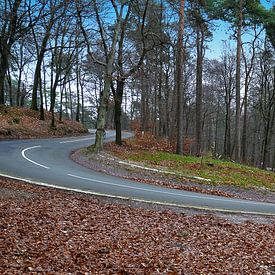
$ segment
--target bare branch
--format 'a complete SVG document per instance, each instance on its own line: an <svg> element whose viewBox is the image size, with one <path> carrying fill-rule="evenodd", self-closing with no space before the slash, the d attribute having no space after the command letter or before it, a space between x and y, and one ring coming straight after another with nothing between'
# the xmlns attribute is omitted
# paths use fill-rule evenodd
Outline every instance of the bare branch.
<svg viewBox="0 0 275 275"><path fill-rule="evenodd" d="M106 63L103 62L95 58L95 57L92 51L91 50L89 40L86 32L83 25L81 13L80 7L77 4L76 6L78 19L79 21L79 26L83 35L85 42L86 42L88 55L91 57L94 62L100 65L106 66Z"/></svg>

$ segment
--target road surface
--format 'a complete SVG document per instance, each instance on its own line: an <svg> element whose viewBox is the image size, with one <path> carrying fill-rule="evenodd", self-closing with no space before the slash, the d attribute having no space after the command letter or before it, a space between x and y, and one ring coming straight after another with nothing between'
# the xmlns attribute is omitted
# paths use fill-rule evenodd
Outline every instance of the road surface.
<svg viewBox="0 0 275 275"><path fill-rule="evenodd" d="M88 135L79 137L67 138L20 140L0 141L0 175L7 176L46 186L51 186L59 188L112 197L128 199L184 207L232 212L271 215L275 215L275 204L228 198L172 189L140 183L111 176L88 169L72 161L69 156L71 151L94 143L94 135ZM106 141L114 139L114 131L108 131L106 137ZM126 133L123 137L127 137Z"/></svg>

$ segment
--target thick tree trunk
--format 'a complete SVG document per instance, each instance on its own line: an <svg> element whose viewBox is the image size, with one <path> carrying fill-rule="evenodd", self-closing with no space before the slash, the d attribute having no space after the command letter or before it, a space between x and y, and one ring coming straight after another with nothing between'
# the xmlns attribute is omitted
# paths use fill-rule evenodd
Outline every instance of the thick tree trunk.
<svg viewBox="0 0 275 275"><path fill-rule="evenodd" d="M236 108L235 129L235 160L239 163L241 159L241 131L240 127L241 127L240 123L241 117L241 105L240 107L241 101L240 97L241 83L240 85L241 77L241 45L242 41L241 39L241 35L243 20L242 10L243 8L243 0L240 0L239 3L238 19L237 34L237 43L236 64Z"/></svg>
<svg viewBox="0 0 275 275"><path fill-rule="evenodd" d="M22 92L20 96L19 106L22 107L24 107L25 103L26 93L27 95L26 90L26 89L23 83L22 87L23 85L22 90Z"/></svg>
<svg viewBox="0 0 275 275"><path fill-rule="evenodd" d="M41 66L44 55L44 51L41 50L40 54L39 54L35 70L33 86L32 96L31 107L32 110L38 111L38 106L37 95L39 83L39 79L40 75Z"/></svg>
<svg viewBox="0 0 275 275"><path fill-rule="evenodd" d="M56 98L56 91L59 79L59 73L57 73L56 76L51 92L50 96L51 100L50 105L50 111L54 111Z"/></svg>
<svg viewBox="0 0 275 275"><path fill-rule="evenodd" d="M9 64L8 63L8 54L6 50L5 50L2 57L1 56L0 69L0 105L4 105L5 103L5 81L6 73L8 69Z"/></svg>
<svg viewBox="0 0 275 275"><path fill-rule="evenodd" d="M183 115L183 110L184 110L183 106L184 102L183 79L183 59L184 61L183 54L183 50L184 52L183 45L184 23L184 6L185 2L186 1L182 0L180 1L179 20L179 24L178 37L177 48L176 73L176 83L177 105L177 124L178 128L177 135L177 140L176 153L180 155L183 155L184 151L183 130L184 132L183 120L184 122Z"/></svg>
<svg viewBox="0 0 275 275"><path fill-rule="evenodd" d="M251 56L250 63L248 66L247 58L245 55L244 49L242 48L243 57L245 70L245 76L244 95L244 99L243 103L244 109L243 123L242 144L242 161L243 163L247 163L248 159L247 160L248 146L247 142L248 122L248 97L250 82L252 77L254 64L255 63L256 53L256 42L261 32L256 33L256 26L254 30L255 32L254 39L253 39L251 47L252 48L251 52Z"/></svg>
<svg viewBox="0 0 275 275"><path fill-rule="evenodd" d="M117 85L116 90L114 97L115 104L114 111L114 118L116 134L116 139L115 141L117 145L122 145L122 135L121 130L122 132L121 121L121 116L122 112L121 107L122 103L123 93L125 82L125 80L123 79L117 81Z"/></svg>
<svg viewBox="0 0 275 275"><path fill-rule="evenodd" d="M121 32L122 11L123 10L121 10L114 29L113 33L111 49L110 50L106 57L105 73L104 80L104 86L101 98L100 99L100 104L98 114L97 123L96 140L95 138L94 150L97 151L102 150L103 146L103 142L105 134L105 129L104 131L105 126L107 109L108 105L110 91L112 80L113 66L115 55L116 48L119 34L120 30ZM101 28L101 24L99 19L98 18L98 23Z"/></svg>
<svg viewBox="0 0 275 275"><path fill-rule="evenodd" d="M50 37L52 27L53 27L55 20L54 21L55 14L54 16L53 10L47 26L46 29L45 35L44 35L40 49L40 52L38 53L38 57L35 70L33 87L32 92L32 96L31 109L34 110L38 110L37 94L38 90L39 82L41 67L44 57L44 55L46 51L47 44Z"/></svg>
<svg viewBox="0 0 275 275"><path fill-rule="evenodd" d="M104 86L102 94L100 101L100 104L98 113L97 124L96 139L94 147L94 150L97 151L101 150L103 148L103 144L105 132L105 127L107 108L108 106L109 94L111 86L112 79L112 75L110 73L105 75L104 80Z"/></svg>

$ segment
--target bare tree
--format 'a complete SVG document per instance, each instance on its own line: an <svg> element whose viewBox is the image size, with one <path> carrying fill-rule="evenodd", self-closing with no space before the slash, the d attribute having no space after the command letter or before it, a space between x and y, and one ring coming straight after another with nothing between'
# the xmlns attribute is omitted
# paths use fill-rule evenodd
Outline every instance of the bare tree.
<svg viewBox="0 0 275 275"><path fill-rule="evenodd" d="M11 54L11 50L12 46L18 37L17 38L17 34L21 32L22 17L19 13L19 7L23 1L21 0L9 1L5 0L1 5L1 9L2 9L0 18L1 26L0 24L1 29L0 38L0 104L5 104L5 98L4 85L6 74L8 70L9 66L9 61Z"/></svg>
<svg viewBox="0 0 275 275"><path fill-rule="evenodd" d="M56 21L60 16L60 14L58 14L58 11L63 4L58 0L49 0L48 3L49 7L49 11L44 10L46 13L49 12L49 16L47 19L45 16L46 23L44 27L45 28L45 32L44 34L40 45L38 44L39 42L37 41L34 28L32 28L33 35L36 42L37 54L37 60L35 70L33 83L32 96L31 109L36 110L38 110L37 94L39 85L39 81L41 78L41 68L45 53L46 53L47 49L47 45L50 38L51 32L52 29ZM31 14L30 16L30 20L33 20L31 19Z"/></svg>

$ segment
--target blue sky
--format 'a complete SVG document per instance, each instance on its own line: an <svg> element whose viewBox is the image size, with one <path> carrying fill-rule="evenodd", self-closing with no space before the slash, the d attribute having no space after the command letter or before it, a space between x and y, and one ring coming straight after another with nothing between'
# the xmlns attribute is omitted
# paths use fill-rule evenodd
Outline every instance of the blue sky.
<svg viewBox="0 0 275 275"><path fill-rule="evenodd" d="M222 52L223 48L223 40L225 41L229 41L230 39L230 34L232 34L232 30L230 33L230 24L221 21L217 21L215 30L213 33L213 37L212 41L208 43L208 48L209 48L206 52L206 57L212 59L216 58L217 59L219 58ZM275 0L261 0L261 3L268 9L269 9L275 4ZM235 41L231 39L230 43L233 49L234 46L235 48Z"/></svg>

